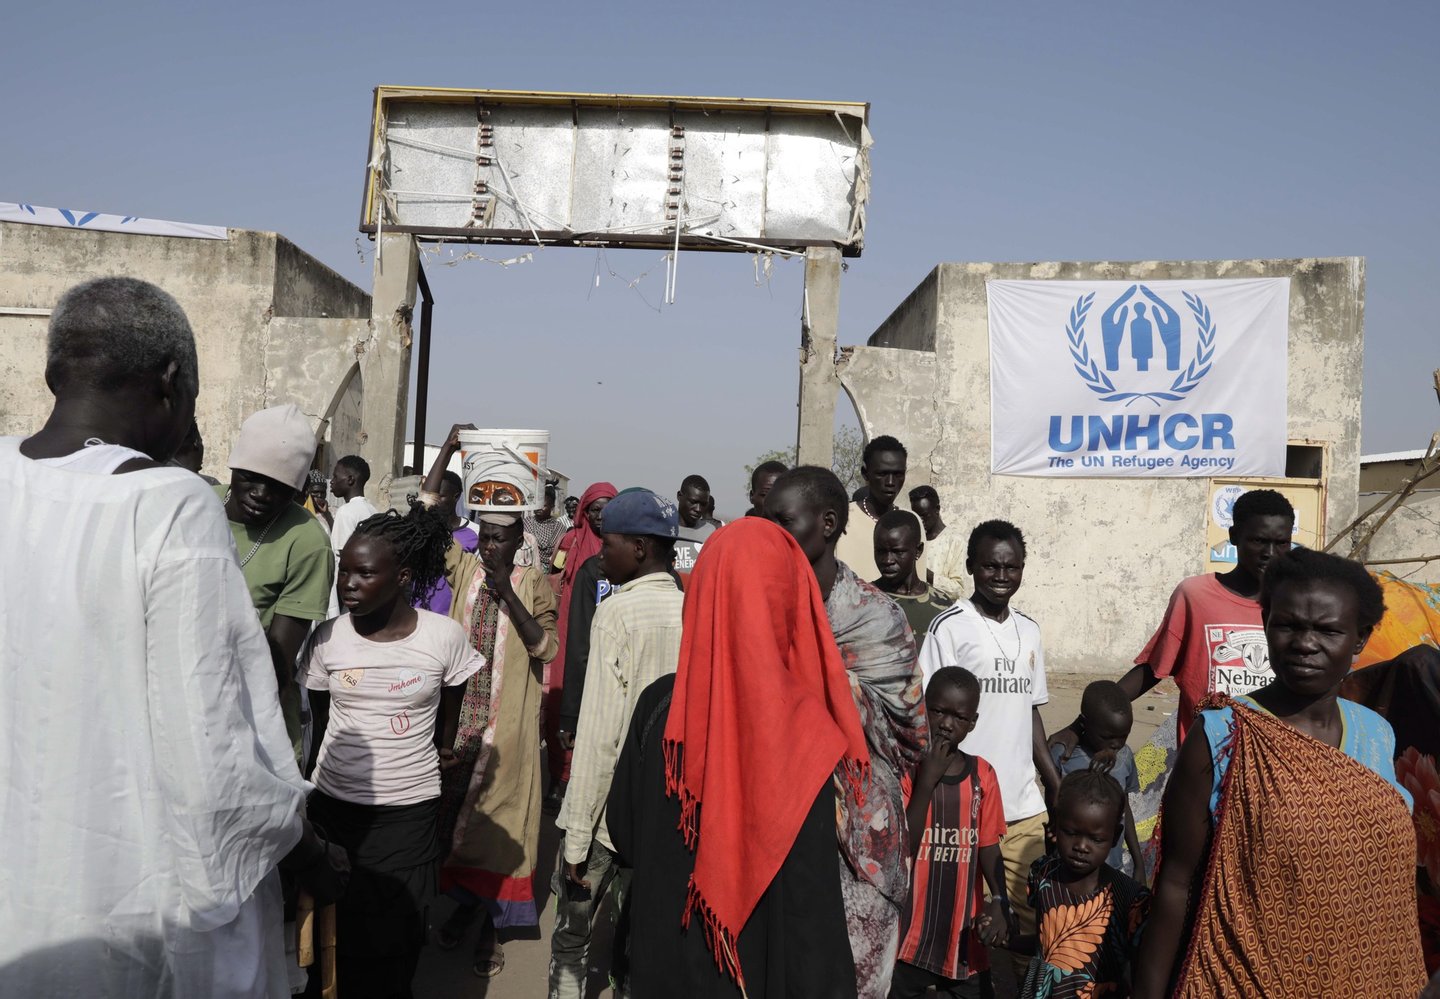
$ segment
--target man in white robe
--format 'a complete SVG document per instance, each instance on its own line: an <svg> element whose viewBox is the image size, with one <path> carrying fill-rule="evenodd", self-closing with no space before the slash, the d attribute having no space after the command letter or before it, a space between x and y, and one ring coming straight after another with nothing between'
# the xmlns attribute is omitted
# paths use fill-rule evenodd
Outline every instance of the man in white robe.
<svg viewBox="0 0 1440 999"><path fill-rule="evenodd" d="M0 997L98 997L278 997L287 995L277 866L284 860L304 881L345 866L302 818L305 792L281 717L271 656L238 566L220 500L200 478L166 464L192 424L198 380L193 334L177 303L157 287L128 278L104 278L71 289L52 311L45 376L57 400L44 428L28 439L0 438L0 939Z"/></svg>

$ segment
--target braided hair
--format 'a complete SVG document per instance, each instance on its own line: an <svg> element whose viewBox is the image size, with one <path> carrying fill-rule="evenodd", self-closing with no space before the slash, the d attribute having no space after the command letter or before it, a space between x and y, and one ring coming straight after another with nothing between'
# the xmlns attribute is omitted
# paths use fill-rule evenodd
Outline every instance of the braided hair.
<svg viewBox="0 0 1440 999"><path fill-rule="evenodd" d="M355 529L354 536L363 536L382 540L389 544L400 567L409 569L412 574L412 593L429 594L446 573L446 553L452 541L452 535L442 511L415 504L405 516L392 510L366 518Z"/></svg>

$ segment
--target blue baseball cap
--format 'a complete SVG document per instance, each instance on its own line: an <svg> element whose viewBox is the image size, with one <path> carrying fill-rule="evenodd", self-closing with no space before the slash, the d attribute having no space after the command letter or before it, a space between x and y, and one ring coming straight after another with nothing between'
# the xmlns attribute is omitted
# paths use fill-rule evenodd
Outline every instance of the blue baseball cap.
<svg viewBox="0 0 1440 999"><path fill-rule="evenodd" d="M609 533L677 539L679 531L678 507L674 501L663 499L648 489L634 488L621 491L603 508L601 529L603 533Z"/></svg>

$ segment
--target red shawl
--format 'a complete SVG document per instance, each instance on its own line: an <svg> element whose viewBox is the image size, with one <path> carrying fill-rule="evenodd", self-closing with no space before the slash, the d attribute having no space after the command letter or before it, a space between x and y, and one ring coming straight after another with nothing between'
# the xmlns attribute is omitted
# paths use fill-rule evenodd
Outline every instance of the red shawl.
<svg viewBox="0 0 1440 999"><path fill-rule="evenodd" d="M868 775L869 757L860 720L814 573L797 543L777 524L747 517L713 533L687 584L683 634L674 693L664 736L668 793L681 799L681 832L696 855L683 921L698 909L716 962L745 988L734 941L786 858L816 797L840 765L848 780L858 784Z"/></svg>
<svg viewBox="0 0 1440 999"><path fill-rule="evenodd" d="M561 575L561 587L559 593L557 628L558 651L554 662L558 664L557 674L559 679L555 686L562 686L569 622L569 610L574 580L584 562L601 552L601 538L592 527L586 513L590 505L598 499L613 499L617 494L616 488L608 482L599 482L588 487L580 498L574 527L563 536L557 547L557 554L562 551L566 553Z"/></svg>

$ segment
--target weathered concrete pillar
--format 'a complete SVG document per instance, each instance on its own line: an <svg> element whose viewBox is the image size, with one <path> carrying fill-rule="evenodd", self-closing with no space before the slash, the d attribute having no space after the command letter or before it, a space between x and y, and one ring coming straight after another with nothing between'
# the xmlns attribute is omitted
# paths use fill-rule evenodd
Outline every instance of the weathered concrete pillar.
<svg viewBox="0 0 1440 999"><path fill-rule="evenodd" d="M800 372L797 454L799 463L830 467L833 455L835 404L840 385L834 361L837 341L841 262L840 250L833 247L813 247L806 250Z"/></svg>
<svg viewBox="0 0 1440 999"><path fill-rule="evenodd" d="M385 494L391 479L400 473L406 424L412 336L412 314L416 298L419 263L417 242L412 235L384 232L377 243L372 296L371 335L360 358L364 390L359 440L361 456L371 465L372 477L366 491L369 500L382 510L389 504Z"/></svg>

